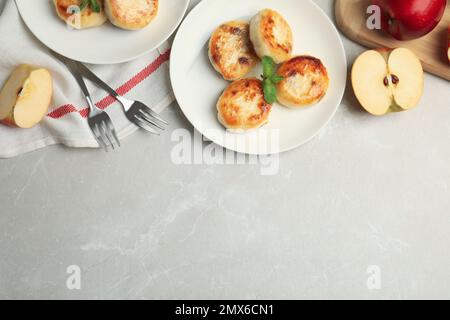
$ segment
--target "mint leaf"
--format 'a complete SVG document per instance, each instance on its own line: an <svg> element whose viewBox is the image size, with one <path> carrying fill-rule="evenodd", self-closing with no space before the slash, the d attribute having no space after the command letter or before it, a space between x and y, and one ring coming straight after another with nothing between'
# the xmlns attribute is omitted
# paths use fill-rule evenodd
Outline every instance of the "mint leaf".
<svg viewBox="0 0 450 320"><path fill-rule="evenodd" d="M264 98L268 104L272 104L277 101L277 97L276 92L277 94L276 84L280 83L284 78L276 74L276 65L273 59L268 56L264 56L262 60L263 70L263 74L262 76L263 80L263 84Z"/></svg>
<svg viewBox="0 0 450 320"><path fill-rule="evenodd" d="M272 83L277 84L281 82L284 78L285 77L276 74L274 75L270 78L270 79Z"/></svg>
<svg viewBox="0 0 450 320"><path fill-rule="evenodd" d="M271 78L275 73L276 65L274 61L271 57L267 56L264 56L262 60L263 70L263 77L266 79Z"/></svg>
<svg viewBox="0 0 450 320"><path fill-rule="evenodd" d="M80 6L79 4L80 11L82 11L88 7L86 6L90 6L92 9L92 11L97 13L101 12L101 7L98 2L97 0L80 0Z"/></svg>
<svg viewBox="0 0 450 320"><path fill-rule="evenodd" d="M276 94L276 88L275 86L270 79L265 79L263 83L264 98L268 104L272 104L275 103L277 99Z"/></svg>
<svg viewBox="0 0 450 320"><path fill-rule="evenodd" d="M98 0L90 0L90 4L92 9L94 12L99 13L101 10L101 8L98 2L96 1Z"/></svg>
<svg viewBox="0 0 450 320"><path fill-rule="evenodd" d="M89 2L89 0L83 0L80 2L79 9L80 7L80 11L82 11L88 6Z"/></svg>

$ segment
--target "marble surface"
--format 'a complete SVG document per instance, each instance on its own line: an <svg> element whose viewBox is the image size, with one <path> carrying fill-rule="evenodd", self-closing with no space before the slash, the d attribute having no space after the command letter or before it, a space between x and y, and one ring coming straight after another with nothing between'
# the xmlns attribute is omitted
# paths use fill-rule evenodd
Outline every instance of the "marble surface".
<svg viewBox="0 0 450 320"><path fill-rule="evenodd" d="M171 154L177 145L173 135L180 128L192 129L175 104L163 113L171 124L169 132L157 139L140 132L127 139L119 152L108 153L92 150L73 150L56 146L13 159L0 161L0 298L52 298L75 299L83 298L210 299L232 298L236 299L359 298L365 299L450 298L450 215L450 107L450 85L445 81L427 74L425 94L419 108L409 112L376 119L361 111L349 89L335 118L318 137L303 147L281 155L274 175L262 175L261 165L210 165L206 164L176 165ZM81 271L81 290L70 290L67 285L69 266L78 266ZM348 59L350 64L363 49L344 38ZM332 16L333 0L316 2Z"/></svg>

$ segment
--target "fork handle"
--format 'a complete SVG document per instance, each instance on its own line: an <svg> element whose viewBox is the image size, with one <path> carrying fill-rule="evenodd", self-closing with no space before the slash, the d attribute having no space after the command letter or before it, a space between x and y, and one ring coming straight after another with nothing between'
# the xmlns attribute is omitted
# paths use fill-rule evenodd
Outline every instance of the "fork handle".
<svg viewBox="0 0 450 320"><path fill-rule="evenodd" d="M85 97L89 107L91 111L95 110L96 108L95 104L93 102L84 80L83 79L81 74L76 64L72 61L70 61L66 60L66 64L68 68L69 68L80 87Z"/></svg>
<svg viewBox="0 0 450 320"><path fill-rule="evenodd" d="M115 98L117 99L121 97L118 93L105 82L101 79L88 68L83 64L79 62L75 62L85 77L89 78L89 79L102 88Z"/></svg>
<svg viewBox="0 0 450 320"><path fill-rule="evenodd" d="M50 53L59 60L66 65L66 66L74 77L78 84L87 102L91 112L95 111L97 108L93 102L88 89L87 88L86 84L75 61L65 57L56 52L50 49Z"/></svg>

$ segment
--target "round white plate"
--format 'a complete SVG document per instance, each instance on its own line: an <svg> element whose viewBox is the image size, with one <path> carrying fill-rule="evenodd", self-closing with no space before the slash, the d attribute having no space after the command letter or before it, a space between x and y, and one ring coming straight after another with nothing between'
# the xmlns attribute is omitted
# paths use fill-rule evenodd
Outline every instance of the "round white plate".
<svg viewBox="0 0 450 320"><path fill-rule="evenodd" d="M20 13L27 26L36 37L48 47L62 55L81 62L95 64L112 64L126 62L139 57L157 48L176 30L188 8L189 0L161 0L158 14L154 21L147 27L138 31L128 31L117 28L108 22L102 26L96 28L81 30L70 29L57 15L51 0L16 0Z"/></svg>
<svg viewBox="0 0 450 320"><path fill-rule="evenodd" d="M225 0L203 0L185 19L176 36L171 52L171 80L176 98L185 115L195 128L207 138L219 145L231 150L243 153L261 155L288 151L303 144L312 138L331 120L340 104L345 90L347 75L347 65L344 47L338 32L328 16L315 4L308 0ZM299 55L307 54L320 58L327 68L330 76L330 87L326 96L319 104L300 110L287 109L277 104L273 107L269 124L257 130L248 133L238 134L226 131L217 120L216 103L221 94L228 84L211 66L207 53L208 42L211 34L220 24L231 20L242 19L248 20L260 10L269 7L280 12L289 22L294 33L294 54ZM257 76L263 73L259 65L249 76Z"/></svg>

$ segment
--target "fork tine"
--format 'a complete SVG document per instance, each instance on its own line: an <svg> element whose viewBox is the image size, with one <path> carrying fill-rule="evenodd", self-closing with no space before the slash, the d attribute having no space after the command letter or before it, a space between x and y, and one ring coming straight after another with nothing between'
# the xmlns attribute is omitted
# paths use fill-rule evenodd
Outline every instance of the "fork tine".
<svg viewBox="0 0 450 320"><path fill-rule="evenodd" d="M114 127L108 120L106 123L109 130L109 132L111 132L114 139L116 143L120 148L121 146L120 140L119 140Z"/></svg>
<svg viewBox="0 0 450 320"><path fill-rule="evenodd" d="M150 114L152 116L158 120L159 121L167 125L169 125L169 123L167 122L158 115L160 114L158 114L149 107L147 106L145 106L145 108L141 108L140 111L143 111L145 109L146 113Z"/></svg>
<svg viewBox="0 0 450 320"><path fill-rule="evenodd" d="M100 135L97 128L96 124L94 124L90 125L90 126L96 140L101 148L106 149L106 147L100 137Z"/></svg>
<svg viewBox="0 0 450 320"><path fill-rule="evenodd" d="M105 121L102 121L101 123L101 127L103 130L104 135L106 136L109 142L112 149L115 150L115 146L111 138L111 134L108 129L106 125Z"/></svg>
<svg viewBox="0 0 450 320"><path fill-rule="evenodd" d="M102 135L97 123L91 127L91 128L97 141L102 148L107 152L108 152L108 148L107 144L106 144L103 136Z"/></svg>
<svg viewBox="0 0 450 320"><path fill-rule="evenodd" d="M114 149L113 146L112 147L110 143L108 143L109 140L105 133L101 124L101 122L99 122L98 125L98 129L100 133L102 140L106 146L106 147L109 153L110 147L113 149Z"/></svg>
<svg viewBox="0 0 450 320"><path fill-rule="evenodd" d="M141 115L142 120L144 120L148 122L152 125L157 127L158 128L162 130L165 130L165 127L162 126L155 121L154 121L152 116L145 112L141 109L139 111Z"/></svg>
<svg viewBox="0 0 450 320"><path fill-rule="evenodd" d="M136 124L143 129L151 133L156 135L160 135L160 133L154 129L148 124L143 120L136 115L134 116L135 120L135 124Z"/></svg>

